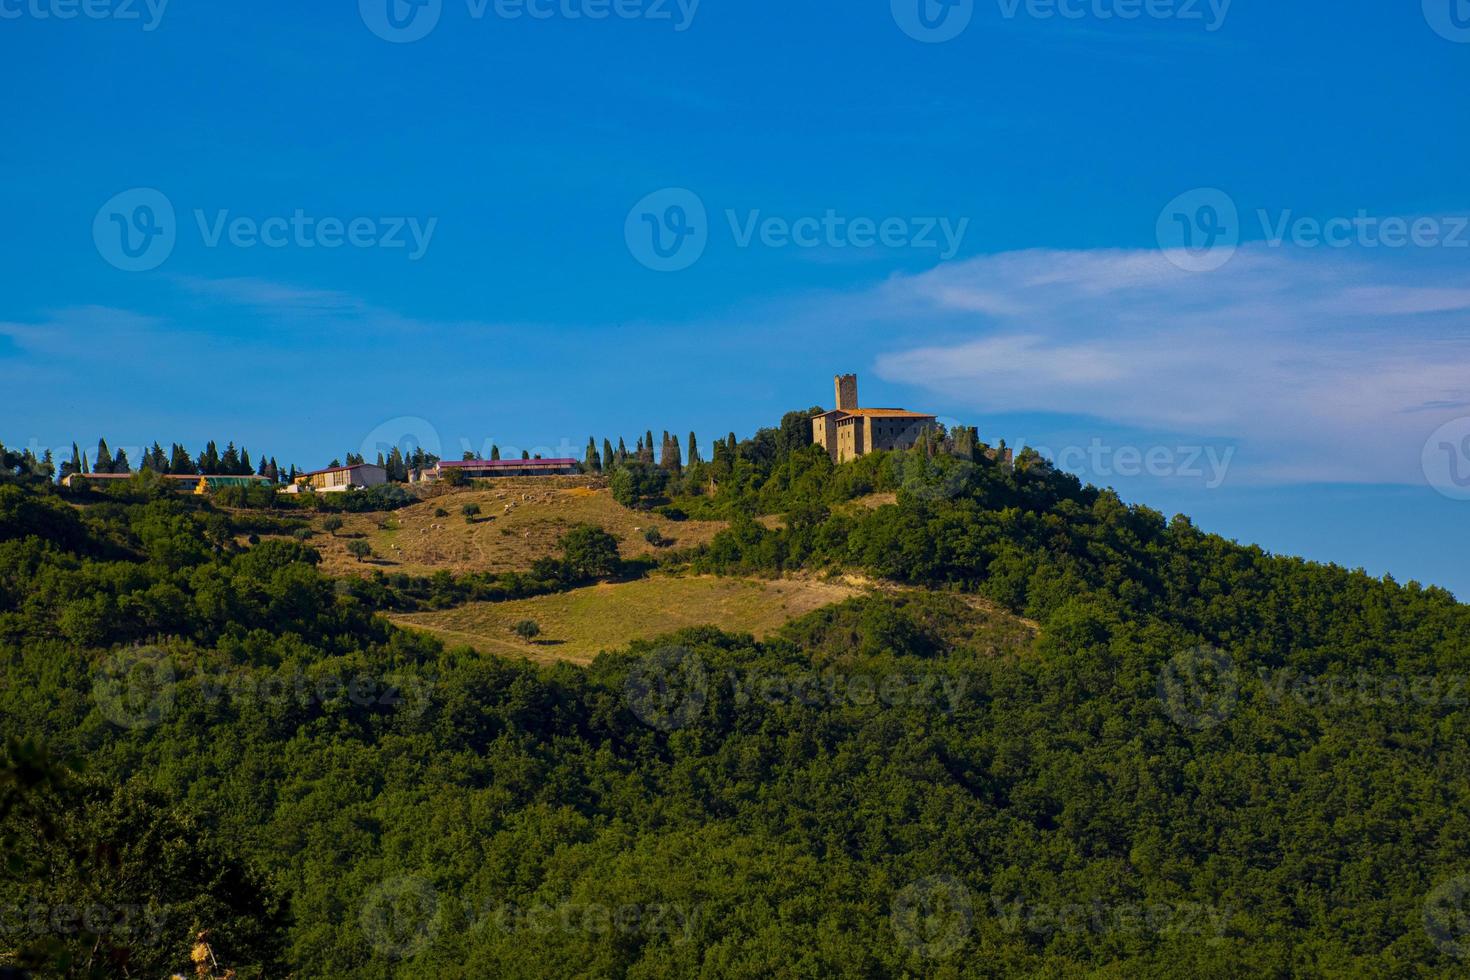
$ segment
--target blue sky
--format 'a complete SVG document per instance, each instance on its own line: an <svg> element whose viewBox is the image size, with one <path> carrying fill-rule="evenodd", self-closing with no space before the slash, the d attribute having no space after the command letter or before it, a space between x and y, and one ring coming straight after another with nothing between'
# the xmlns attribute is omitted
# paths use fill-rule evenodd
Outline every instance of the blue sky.
<svg viewBox="0 0 1470 980"><path fill-rule="evenodd" d="M1470 339L1469 155L1470 0L1267 3L1260 0L973 0L949 10L921 0L826 4L653 0L392 0L355 3L218 5L185 0L0 0L1 145L0 441L36 447L230 439L307 467L384 438L437 440L448 456L494 444L548 451L648 429L746 434L791 409L828 403L835 371L861 373L863 402L921 408L980 427L984 438L1040 446L1080 475L1242 541L1470 593Z"/></svg>

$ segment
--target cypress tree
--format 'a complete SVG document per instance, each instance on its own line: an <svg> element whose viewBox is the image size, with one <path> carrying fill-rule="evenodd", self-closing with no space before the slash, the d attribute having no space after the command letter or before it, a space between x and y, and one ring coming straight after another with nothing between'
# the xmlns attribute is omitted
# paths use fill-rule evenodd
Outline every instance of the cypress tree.
<svg viewBox="0 0 1470 980"><path fill-rule="evenodd" d="M105 439L99 439L93 471L100 474L112 473L113 459Z"/></svg>
<svg viewBox="0 0 1470 980"><path fill-rule="evenodd" d="M501 459L500 448L496 445L492 444L491 451L491 461L497 461Z"/></svg>
<svg viewBox="0 0 1470 980"><path fill-rule="evenodd" d="M609 440L604 437L603 444L602 463L604 471L613 469L616 465L613 448Z"/></svg>
<svg viewBox="0 0 1470 980"><path fill-rule="evenodd" d="M113 473L121 474L130 473L131 469L125 448L119 448L113 460L111 471Z"/></svg>
<svg viewBox="0 0 1470 980"><path fill-rule="evenodd" d="M689 465L694 465L701 462L695 431L690 431L688 438L688 449L687 456Z"/></svg>

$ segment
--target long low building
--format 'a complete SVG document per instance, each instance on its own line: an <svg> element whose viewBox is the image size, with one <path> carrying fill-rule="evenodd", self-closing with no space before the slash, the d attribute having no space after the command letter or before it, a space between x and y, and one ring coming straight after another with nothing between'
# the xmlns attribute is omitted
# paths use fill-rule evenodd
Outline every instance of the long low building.
<svg viewBox="0 0 1470 980"><path fill-rule="evenodd" d="M335 466L305 474L297 477L294 486L299 489L313 490L319 492L340 492L382 485L388 482L386 469L379 465L362 463L344 466Z"/></svg>
<svg viewBox="0 0 1470 980"><path fill-rule="evenodd" d="M455 471L462 473L467 479L492 479L497 478L565 475L577 475L582 471L578 460L568 458L532 459L439 461L432 472L435 478L442 478L446 472Z"/></svg>
<svg viewBox="0 0 1470 980"><path fill-rule="evenodd" d="M168 486L173 486L181 492L190 491L200 494L230 486L272 486L272 482L267 477L255 475L191 474L156 474ZM93 473L85 474L73 473L63 479L62 484L68 488L81 486L90 483L104 484L108 482L128 480L139 474L131 473Z"/></svg>

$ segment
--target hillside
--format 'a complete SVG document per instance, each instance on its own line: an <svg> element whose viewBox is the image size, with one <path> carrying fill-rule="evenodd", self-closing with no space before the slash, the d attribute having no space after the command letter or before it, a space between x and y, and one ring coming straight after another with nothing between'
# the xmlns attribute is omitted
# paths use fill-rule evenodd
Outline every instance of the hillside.
<svg viewBox="0 0 1470 980"><path fill-rule="evenodd" d="M502 572L528 569L536 559L553 555L559 536L572 527L584 523L602 527L618 537L624 558L652 555L660 550L646 540L647 530L656 527L669 543L662 547L696 547L708 543L726 522L674 521L620 507L605 488L586 485L591 481L507 480L491 489L446 489L424 501L391 513L342 514L343 528L331 534L323 529L326 514L313 515L311 522L318 535L311 541L323 556L323 569L334 575L363 575L377 569L425 576L441 570ZM374 549L371 563L358 562L347 550L349 540L363 539ZM467 522L463 507L478 506L479 514Z"/></svg>
<svg viewBox="0 0 1470 980"><path fill-rule="evenodd" d="M600 584L553 595L517 601L474 603L448 610L390 616L397 625L426 631L450 645L465 644L485 653L522 657L536 661L590 662L596 655L690 627L711 626L733 634L748 633L762 640L807 614L854 597L876 594L873 585L839 579L825 580L811 578L765 579L659 575L638 581ZM984 636L988 648L1014 650L1033 637L1036 627L994 608L961 603L947 607L942 621L952 643L980 645ZM542 633L532 641L517 637L512 628L525 619L537 623ZM884 590L900 596L903 590Z"/></svg>
<svg viewBox="0 0 1470 980"><path fill-rule="evenodd" d="M945 451L880 454L844 465L766 434L677 474L612 475L698 518L705 545L643 553L630 532L650 518L591 493L555 495L496 516L525 522L516 550L454 551L493 528L431 517L458 495L343 520L389 550L419 527L419 564L356 566L331 557L332 534L295 539L290 529L321 514L244 508L120 487L100 497L21 483L0 485L0 818L7 852L0 907L150 908L157 930L15 934L0 942L0 964L105 951L140 976L182 971L198 928L241 976L1109 976L1457 976L1470 938L1459 903L1470 890L1469 609L1445 592L1247 549L1059 473L1024 451L1011 467ZM598 528L562 536L570 522L592 513L621 530L621 556ZM543 627L536 644L509 635L522 617ZM662 568L626 560L658 553Z"/></svg>

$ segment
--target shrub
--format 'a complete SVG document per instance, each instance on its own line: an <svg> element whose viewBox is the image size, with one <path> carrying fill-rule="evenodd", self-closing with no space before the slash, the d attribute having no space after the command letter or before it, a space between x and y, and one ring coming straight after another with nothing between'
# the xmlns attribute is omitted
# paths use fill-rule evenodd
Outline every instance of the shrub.
<svg viewBox="0 0 1470 980"><path fill-rule="evenodd" d="M353 539L347 543L347 551L360 562L373 555L373 550L370 544L366 540L360 539Z"/></svg>
<svg viewBox="0 0 1470 980"><path fill-rule="evenodd" d="M519 622L514 626L513 631L522 639L528 641L532 640L541 634L541 629L536 621L528 619Z"/></svg>

